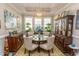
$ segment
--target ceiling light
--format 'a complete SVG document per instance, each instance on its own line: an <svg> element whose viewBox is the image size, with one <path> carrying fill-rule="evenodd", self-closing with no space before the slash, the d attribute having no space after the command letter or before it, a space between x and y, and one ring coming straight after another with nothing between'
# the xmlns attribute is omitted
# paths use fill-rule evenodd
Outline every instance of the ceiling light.
<svg viewBox="0 0 79 59"><path fill-rule="evenodd" d="M43 13L39 12L35 15L40 16L42 16L42 14Z"/></svg>

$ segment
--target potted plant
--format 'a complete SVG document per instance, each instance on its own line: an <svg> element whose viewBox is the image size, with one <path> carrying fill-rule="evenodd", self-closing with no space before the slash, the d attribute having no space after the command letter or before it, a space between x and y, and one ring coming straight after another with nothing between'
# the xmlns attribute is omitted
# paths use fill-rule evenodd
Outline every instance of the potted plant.
<svg viewBox="0 0 79 59"><path fill-rule="evenodd" d="M37 26L35 30L36 33L42 33L43 31L42 27L41 26Z"/></svg>
<svg viewBox="0 0 79 59"><path fill-rule="evenodd" d="M45 26L45 30L48 32L51 32L51 28L52 28L50 23L48 23L46 27Z"/></svg>
<svg viewBox="0 0 79 59"><path fill-rule="evenodd" d="M26 32L26 36L28 37L28 32L32 31L31 30L30 24L31 25L30 23L26 23L26 30L25 28Z"/></svg>
<svg viewBox="0 0 79 59"><path fill-rule="evenodd" d="M31 25L30 23L26 23L26 31L28 32L32 31L31 30L30 24Z"/></svg>

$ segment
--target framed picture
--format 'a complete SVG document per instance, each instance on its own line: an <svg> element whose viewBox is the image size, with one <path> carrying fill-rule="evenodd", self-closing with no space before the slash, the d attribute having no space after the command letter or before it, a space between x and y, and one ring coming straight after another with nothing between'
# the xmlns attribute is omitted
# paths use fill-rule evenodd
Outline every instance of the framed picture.
<svg viewBox="0 0 79 59"><path fill-rule="evenodd" d="M17 15L16 19L17 17L17 28L20 28L20 19Z"/></svg>
<svg viewBox="0 0 79 59"><path fill-rule="evenodd" d="M76 27L75 25L76 29L79 29L79 11L78 9L76 16L76 25L75 23Z"/></svg>
<svg viewBox="0 0 79 59"><path fill-rule="evenodd" d="M14 15L10 12L6 10L4 10L4 14L5 24L5 28L8 29L12 29L17 27L16 19Z"/></svg>

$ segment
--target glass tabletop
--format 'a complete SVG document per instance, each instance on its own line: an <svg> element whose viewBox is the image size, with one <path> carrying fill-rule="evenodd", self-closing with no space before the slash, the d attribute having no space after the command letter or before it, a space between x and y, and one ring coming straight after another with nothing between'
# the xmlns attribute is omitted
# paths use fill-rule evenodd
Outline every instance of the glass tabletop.
<svg viewBox="0 0 79 59"><path fill-rule="evenodd" d="M33 36L33 40L38 41L43 41L47 40L48 36L42 35L33 35L32 38Z"/></svg>

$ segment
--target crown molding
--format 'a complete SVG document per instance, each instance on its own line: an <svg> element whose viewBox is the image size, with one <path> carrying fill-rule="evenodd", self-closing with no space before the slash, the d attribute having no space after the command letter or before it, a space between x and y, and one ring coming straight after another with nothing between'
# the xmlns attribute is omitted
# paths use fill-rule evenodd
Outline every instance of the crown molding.
<svg viewBox="0 0 79 59"><path fill-rule="evenodd" d="M55 14L55 15L61 13L59 12L65 11L63 10L71 6L73 4L70 3L68 4L67 4L62 8L58 10Z"/></svg>
<svg viewBox="0 0 79 59"><path fill-rule="evenodd" d="M17 7L16 9L16 5L15 7L14 5L10 3L11 4L7 3L6 5L13 9L18 13L21 14L21 12Z"/></svg>

